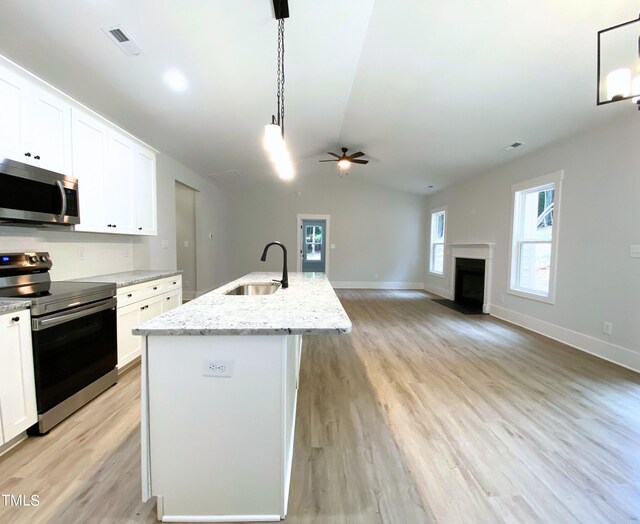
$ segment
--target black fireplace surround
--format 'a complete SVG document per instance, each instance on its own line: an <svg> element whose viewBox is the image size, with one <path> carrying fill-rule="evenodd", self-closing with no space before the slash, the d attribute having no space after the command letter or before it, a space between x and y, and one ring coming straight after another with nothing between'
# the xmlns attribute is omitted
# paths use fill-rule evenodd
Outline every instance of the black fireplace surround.
<svg viewBox="0 0 640 524"><path fill-rule="evenodd" d="M485 260L481 259L456 258L455 271L455 290L454 301L459 304L466 307L482 311L484 299Z"/></svg>

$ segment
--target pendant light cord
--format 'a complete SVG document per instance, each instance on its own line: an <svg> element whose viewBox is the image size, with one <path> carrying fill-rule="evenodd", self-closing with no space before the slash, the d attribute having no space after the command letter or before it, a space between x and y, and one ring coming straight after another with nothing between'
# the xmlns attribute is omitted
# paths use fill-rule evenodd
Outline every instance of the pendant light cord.
<svg viewBox="0 0 640 524"><path fill-rule="evenodd" d="M281 127L282 135L284 138L284 117L285 119L284 102L285 72L284 68L285 48L284 19L280 19L278 22L278 36L277 59L277 112L278 116L277 121L279 126Z"/></svg>

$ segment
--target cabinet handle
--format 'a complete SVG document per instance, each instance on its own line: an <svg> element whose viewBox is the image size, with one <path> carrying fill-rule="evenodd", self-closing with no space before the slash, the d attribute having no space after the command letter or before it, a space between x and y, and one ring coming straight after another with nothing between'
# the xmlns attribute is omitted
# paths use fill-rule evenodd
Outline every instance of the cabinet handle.
<svg viewBox="0 0 640 524"><path fill-rule="evenodd" d="M38 155L37 155L33 157L35 158L33 159L40 160L41 157Z"/></svg>
<svg viewBox="0 0 640 524"><path fill-rule="evenodd" d="M29 157L31 157L32 156L30 152L26 152L24 155L24 156Z"/></svg>
<svg viewBox="0 0 640 524"><path fill-rule="evenodd" d="M107 224L107 227L113 227L112 224Z"/></svg>
<svg viewBox="0 0 640 524"><path fill-rule="evenodd" d="M128 296L126 297L131 298L132 296L132 294L130 293L126 295Z"/></svg>
<svg viewBox="0 0 640 524"><path fill-rule="evenodd" d="M177 283L177 281L172 282L173 285L176 285Z"/></svg>
<svg viewBox="0 0 640 524"><path fill-rule="evenodd" d="M16 316L17 317L13 317L11 320L14 322L18 322L20 321L20 317Z"/></svg>
<svg viewBox="0 0 640 524"><path fill-rule="evenodd" d="M138 227L138 231L139 229L141 232L142 228L143 227Z"/></svg>
<svg viewBox="0 0 640 524"><path fill-rule="evenodd" d="M170 300L171 298L172 297L167 297L166 300Z"/></svg>
<svg viewBox="0 0 640 524"><path fill-rule="evenodd" d="M155 285L153 288L153 290L157 290L158 289Z"/></svg>

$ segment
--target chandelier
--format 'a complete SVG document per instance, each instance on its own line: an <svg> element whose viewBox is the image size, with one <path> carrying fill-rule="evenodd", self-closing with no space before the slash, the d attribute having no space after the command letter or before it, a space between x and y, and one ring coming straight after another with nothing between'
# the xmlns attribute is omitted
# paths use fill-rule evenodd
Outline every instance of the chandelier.
<svg viewBox="0 0 640 524"><path fill-rule="evenodd" d="M640 111L640 16L639 18L604 29L598 32L597 49L597 106L625 100L631 100L637 104Z"/></svg>

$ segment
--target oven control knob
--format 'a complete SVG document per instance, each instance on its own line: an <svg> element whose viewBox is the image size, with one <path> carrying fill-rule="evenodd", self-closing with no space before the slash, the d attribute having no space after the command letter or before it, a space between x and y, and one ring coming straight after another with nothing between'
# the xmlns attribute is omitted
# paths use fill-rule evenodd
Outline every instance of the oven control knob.
<svg viewBox="0 0 640 524"><path fill-rule="evenodd" d="M44 263L48 261L48 257L46 256L40 256L40 261Z"/></svg>
<svg viewBox="0 0 640 524"><path fill-rule="evenodd" d="M38 261L38 257L34 256L30 256L29 261L32 263L37 263Z"/></svg>

